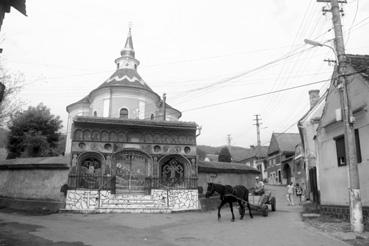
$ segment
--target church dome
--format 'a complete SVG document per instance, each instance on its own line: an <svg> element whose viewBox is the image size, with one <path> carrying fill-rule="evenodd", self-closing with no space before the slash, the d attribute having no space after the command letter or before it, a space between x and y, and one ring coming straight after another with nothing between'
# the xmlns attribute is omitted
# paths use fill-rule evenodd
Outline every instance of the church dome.
<svg viewBox="0 0 369 246"><path fill-rule="evenodd" d="M66 110L70 113L77 110L87 116L120 117L119 111L123 110L129 111L129 118L145 119L154 115L155 120L161 118L162 113L163 101L158 94L152 90L137 72L137 68L140 63L135 57L135 51L133 47L133 42L130 28L128 34L124 47L120 53L121 56L115 59L116 67L116 71L110 76L99 86L93 90L84 98L68 106ZM181 116L181 112L165 103L168 113L168 120L178 120Z"/></svg>

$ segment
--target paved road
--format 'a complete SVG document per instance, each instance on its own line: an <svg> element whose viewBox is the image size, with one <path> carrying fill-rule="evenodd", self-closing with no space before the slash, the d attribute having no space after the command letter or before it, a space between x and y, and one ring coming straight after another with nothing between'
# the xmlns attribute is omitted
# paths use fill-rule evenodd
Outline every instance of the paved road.
<svg viewBox="0 0 369 246"><path fill-rule="evenodd" d="M270 213L268 217L256 216L252 220L247 214L242 221L238 219L234 222L230 222L231 216L228 208L222 210L222 221L217 221L216 210L204 213L197 212L168 214L103 214L88 215L76 214L56 214L44 216L32 216L13 213L0 213L0 246L21 245L77 246L92 245L96 246L123 245L156 245L161 246L184 245L228 246L237 245L258 245L289 246L310 245L339 246L347 244L319 232L303 223L300 218L299 212L301 208L287 206L284 194L284 187L271 187L277 197L277 212Z"/></svg>

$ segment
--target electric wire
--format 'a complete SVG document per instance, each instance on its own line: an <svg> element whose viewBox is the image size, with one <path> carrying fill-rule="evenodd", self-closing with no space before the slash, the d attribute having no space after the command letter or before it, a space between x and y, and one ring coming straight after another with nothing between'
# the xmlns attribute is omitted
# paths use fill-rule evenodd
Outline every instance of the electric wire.
<svg viewBox="0 0 369 246"><path fill-rule="evenodd" d="M324 79L326 80L322 80L305 84L300 85L286 88L268 92L254 95L249 96L235 99L230 100L217 103L210 104L192 108L184 110L181 112L186 112L193 111L201 109L208 108L221 105L235 102L264 96L268 95L282 92L295 89L312 85L322 83L328 81L330 81L330 79Z"/></svg>
<svg viewBox="0 0 369 246"><path fill-rule="evenodd" d="M356 3L356 8L355 12L350 28L348 30L347 38L345 44L346 42L346 46L347 45L350 39L350 35L353 27L355 23L357 17L359 6L359 0L357 0Z"/></svg>

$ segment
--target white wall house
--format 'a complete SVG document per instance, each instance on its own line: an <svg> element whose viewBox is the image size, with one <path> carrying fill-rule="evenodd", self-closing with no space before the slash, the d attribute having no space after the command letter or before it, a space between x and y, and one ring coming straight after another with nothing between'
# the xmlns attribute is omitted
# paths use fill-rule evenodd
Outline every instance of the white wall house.
<svg viewBox="0 0 369 246"><path fill-rule="evenodd" d="M306 196L312 200L313 196L310 197L311 193L310 186L309 170L315 170L317 159L317 153L315 143L316 131L318 127L322 114L325 104L328 91L326 91L320 98L319 94L319 90L309 90L310 108L306 114L300 119L298 123L298 127L300 134L302 142L303 149L302 158L304 159L305 169L305 182L306 186L304 187ZM319 187L316 188L319 190Z"/></svg>
<svg viewBox="0 0 369 246"><path fill-rule="evenodd" d="M348 171L346 160L344 134L344 128L341 115L341 108L339 96L339 90L336 81L337 74L333 73L332 80L327 96L320 123L317 132L316 142L317 148L317 167L318 171L321 206L343 206L348 208L349 202L349 195L348 190L349 186ZM347 55L349 65L346 72L348 83L348 95L353 114L354 120L353 126L355 130L355 142L357 153L362 204L367 209L369 205L369 111L369 76L368 72L369 64L369 56L357 55Z"/></svg>

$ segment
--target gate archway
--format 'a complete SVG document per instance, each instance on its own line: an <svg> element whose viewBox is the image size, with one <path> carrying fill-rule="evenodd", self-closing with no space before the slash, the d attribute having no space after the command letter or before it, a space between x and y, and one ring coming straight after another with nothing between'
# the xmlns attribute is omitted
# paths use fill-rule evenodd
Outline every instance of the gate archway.
<svg viewBox="0 0 369 246"><path fill-rule="evenodd" d="M134 193L136 192L139 193L144 191L145 185L145 178L151 176L152 176L152 164L153 162L151 156L144 152L140 150L132 149L127 149L117 152L112 155L112 163L113 171L116 177L116 190L118 191Z"/></svg>

